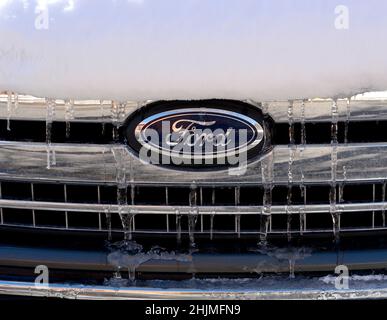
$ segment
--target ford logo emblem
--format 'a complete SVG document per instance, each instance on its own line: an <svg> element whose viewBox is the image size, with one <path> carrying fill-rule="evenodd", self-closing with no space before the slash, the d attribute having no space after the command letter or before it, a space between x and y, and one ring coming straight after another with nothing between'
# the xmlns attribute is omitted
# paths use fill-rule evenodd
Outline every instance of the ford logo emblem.
<svg viewBox="0 0 387 320"><path fill-rule="evenodd" d="M185 166L235 166L261 154L268 148L270 140L268 121L259 109L248 104L236 101L212 100L202 101L186 101L158 102L145 106L130 117L127 121L125 127L125 136L130 147L137 152L141 160L155 164Z"/></svg>

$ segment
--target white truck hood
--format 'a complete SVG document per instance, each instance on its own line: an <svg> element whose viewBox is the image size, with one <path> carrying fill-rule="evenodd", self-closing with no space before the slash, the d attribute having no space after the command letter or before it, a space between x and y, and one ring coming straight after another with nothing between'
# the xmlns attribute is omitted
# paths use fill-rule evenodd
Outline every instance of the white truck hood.
<svg viewBox="0 0 387 320"><path fill-rule="evenodd" d="M335 0L285 0L281 1L263 0L228 0L218 1L182 0L16 0L0 0L0 89L46 97L85 99L121 99L125 100L225 98L242 99L287 99L313 97L347 96L362 91L387 89L387 18L387 2L378 0L345 0L348 19L343 24L337 19L346 18L345 13Z"/></svg>

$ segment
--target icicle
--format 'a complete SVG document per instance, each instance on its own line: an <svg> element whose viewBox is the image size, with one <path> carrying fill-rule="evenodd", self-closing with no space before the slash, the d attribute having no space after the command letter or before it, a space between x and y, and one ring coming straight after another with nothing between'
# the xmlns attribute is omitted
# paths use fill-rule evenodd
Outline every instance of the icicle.
<svg viewBox="0 0 387 320"><path fill-rule="evenodd" d="M181 224L181 215L179 210L177 208L175 211L176 222L176 226L177 242L179 246L181 243L181 235L182 231Z"/></svg>
<svg viewBox="0 0 387 320"><path fill-rule="evenodd" d="M300 215L300 234L302 235L305 230L306 232L306 207L307 197L306 190L304 173L302 171L301 176L301 183L300 185L301 197L303 200L303 204L300 208L299 217Z"/></svg>
<svg viewBox="0 0 387 320"><path fill-rule="evenodd" d="M351 107L350 102L351 104L351 98L347 98L346 118L345 124L344 135L344 143L348 144L348 134L349 124L351 112Z"/></svg>
<svg viewBox="0 0 387 320"><path fill-rule="evenodd" d="M113 139L116 143L117 142L119 137L118 133L118 129L121 123L125 118L126 103L124 102L120 102L112 101L111 108L111 117L113 125Z"/></svg>
<svg viewBox="0 0 387 320"><path fill-rule="evenodd" d="M339 204L342 204L344 201L344 189L347 177L347 171L346 166L343 166L343 181L340 183L339 188Z"/></svg>
<svg viewBox="0 0 387 320"><path fill-rule="evenodd" d="M104 110L104 101L102 100L100 100L100 109L101 115L102 127L102 131L101 135L104 136L105 134L105 127Z"/></svg>
<svg viewBox="0 0 387 320"><path fill-rule="evenodd" d="M375 203L376 197L376 186L377 185L373 184L373 190L372 188L373 192L372 190L373 198L372 196L373 202L374 203ZM372 228L375 228L375 211L372 211Z"/></svg>
<svg viewBox="0 0 387 320"><path fill-rule="evenodd" d="M259 245L263 247L267 246L267 235L270 221L271 217L272 197L273 182L274 178L273 174L274 158L273 150L265 157L261 161L261 169L263 188L264 193L263 194L263 202L260 223L260 241Z"/></svg>
<svg viewBox="0 0 387 320"><path fill-rule="evenodd" d="M12 94L11 92L7 92L7 130L9 131L11 130L10 123L11 117L13 112L12 99Z"/></svg>
<svg viewBox="0 0 387 320"><path fill-rule="evenodd" d="M385 200L386 190L386 182L384 182L382 186L382 200L383 204L382 213L382 219L383 227L387 226L386 225L385 216L385 205L384 205L386 198Z"/></svg>
<svg viewBox="0 0 387 320"><path fill-rule="evenodd" d="M17 111L19 107L19 95L16 93L14 93L14 111Z"/></svg>
<svg viewBox="0 0 387 320"><path fill-rule="evenodd" d="M124 230L124 236L125 240L132 240L132 230L134 215L132 211L128 210L127 191L128 186L126 176L126 152L125 148L121 147L116 148L112 148L113 155L116 162L116 173L117 195L117 199L118 211L121 221L122 226Z"/></svg>
<svg viewBox="0 0 387 320"><path fill-rule="evenodd" d="M287 233L288 241L292 240L291 239L291 224L293 211L292 204L292 200L293 178L293 164L295 156L296 150L294 134L294 130L293 107L293 101L289 102L288 112L289 134L289 148L288 171L288 182L287 203L286 207L287 219Z"/></svg>
<svg viewBox="0 0 387 320"><path fill-rule="evenodd" d="M196 246L194 237L195 229L196 224L198 215L197 200L198 200L197 187L195 182L193 182L191 186L191 188L189 198L190 212L188 216L188 230L189 234L190 248L194 248Z"/></svg>
<svg viewBox="0 0 387 320"><path fill-rule="evenodd" d="M215 211L211 213L210 218L210 240L213 240L213 233L214 223Z"/></svg>
<svg viewBox="0 0 387 320"><path fill-rule="evenodd" d="M290 145L294 145L295 144L294 133L294 120L293 116L294 110L293 105L293 101L289 101L288 112L287 110L288 115L289 131L289 143Z"/></svg>
<svg viewBox="0 0 387 320"><path fill-rule="evenodd" d="M291 258L289 258L289 277L290 279L294 279L295 277L295 260Z"/></svg>
<svg viewBox="0 0 387 320"><path fill-rule="evenodd" d="M338 211L337 204L336 188L337 182L337 164L338 132L338 111L337 100L333 100L331 108L331 114L332 118L331 123L331 183L329 199L330 205L330 213L332 218L333 226L333 231L336 244L338 244L339 239L340 219L340 212Z"/></svg>
<svg viewBox="0 0 387 320"><path fill-rule="evenodd" d="M50 169L51 167L56 165L56 156L55 151L52 147L51 143L52 137L52 125L55 115L55 100L51 99L46 99L46 138L47 160L47 169Z"/></svg>
<svg viewBox="0 0 387 320"><path fill-rule="evenodd" d="M111 218L111 214L108 208L105 208L104 211L106 219L107 226L108 230L108 241L111 241L112 239L112 227Z"/></svg>
<svg viewBox="0 0 387 320"><path fill-rule="evenodd" d="M240 238L241 230L240 223L241 217L239 212L238 212L235 216L235 232L237 233L237 237ZM236 187L235 188L235 206L237 209L239 211L240 197L240 187L238 186Z"/></svg>
<svg viewBox="0 0 387 320"><path fill-rule="evenodd" d="M301 104L300 120L301 124L301 144L303 148L305 147L306 143L306 135L305 118L305 101L303 100Z"/></svg>
<svg viewBox="0 0 387 320"><path fill-rule="evenodd" d="M338 142L338 117L339 117L337 101L335 98L332 103L331 110L331 118L332 116L331 123L331 143L333 144L337 144Z"/></svg>
<svg viewBox="0 0 387 320"><path fill-rule="evenodd" d="M66 100L65 103L65 113L66 131L66 138L69 138L70 134L70 120L74 120L74 102L71 100Z"/></svg>

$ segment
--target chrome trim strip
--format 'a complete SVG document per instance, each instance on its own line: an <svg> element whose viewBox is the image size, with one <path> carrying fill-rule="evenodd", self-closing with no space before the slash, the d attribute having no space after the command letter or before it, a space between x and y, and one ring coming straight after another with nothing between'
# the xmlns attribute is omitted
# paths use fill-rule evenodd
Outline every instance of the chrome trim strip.
<svg viewBox="0 0 387 320"><path fill-rule="evenodd" d="M261 159L249 163L246 168L242 167L240 171L226 169L211 171L184 171L143 163L124 145L102 145L52 144L50 148L56 152L56 165L47 170L47 146L43 143L28 143L0 141L0 179L4 180L65 182L70 183L83 183L116 184L116 173L117 166L126 172L127 182L139 185L161 184L166 185L191 185L193 180L199 186L219 186L258 185L262 184ZM341 145L337 147L337 163L336 182L382 182L387 180L387 142L386 143L355 144ZM293 183L318 184L326 184L331 182L332 150L332 145L315 145L303 147L299 146L292 150L294 154L292 166ZM274 177L273 183L287 185L288 181L289 157L290 149L286 146L278 146L273 149L274 165L273 169ZM118 160L114 158L113 151L121 155Z"/></svg>
<svg viewBox="0 0 387 320"><path fill-rule="evenodd" d="M48 202L17 200L0 199L0 207L5 208L36 210L62 211L77 212L91 212L100 213L106 210L111 213L125 212L129 212L137 214L161 214L176 215L176 210L183 215L189 215L193 208L187 206L139 205L131 205L125 206L81 203L57 202ZM262 213L262 206L196 206L198 214L207 215L256 215ZM362 212L381 211L387 209L387 202L376 202L374 203L369 202L365 203L343 203L337 205L337 210L342 213L349 212ZM319 204L317 205L292 205L292 211L295 216L302 212L308 214L329 212L330 204ZM273 205L271 208L271 214L288 214L287 206L284 205L280 206Z"/></svg>
<svg viewBox="0 0 387 320"><path fill-rule="evenodd" d="M65 101L56 99L56 108L55 120L59 121L80 122L114 122L117 120L119 124L140 107L153 101L124 101L125 107L124 113L119 119L113 119L111 107L115 101L107 100L102 101L96 100L78 100L74 101L74 116L66 120ZM366 97L357 96L351 98L348 109L348 99L337 99L338 111L338 119L345 122L348 118L352 121L387 120L387 99L370 99ZM294 122L327 122L331 122L331 108L333 101L332 99L305 99L305 100L293 100L293 118ZM45 121L46 117L46 103L44 98L39 98L27 95L18 95L18 105L17 110L12 110L10 119L39 120ZM288 113L289 101L267 101L261 102L250 100L244 101L264 110L278 123L288 122ZM7 119L9 115L7 108L7 102L8 98L6 94L0 94L0 119ZM302 118L301 108L305 110L305 118Z"/></svg>
<svg viewBox="0 0 387 320"><path fill-rule="evenodd" d="M130 300L161 299L170 300L175 299L194 300L212 300L216 299L225 300L247 299L266 300L278 299L285 300L327 300L350 299L354 300L367 299L380 299L387 298L387 286L380 288L372 288L337 290L338 289L322 290L317 287L307 286L307 289L299 289L265 290L221 289L196 289L178 288L162 289L154 287L131 287L125 288L119 287L97 286L90 286L79 284L51 284L47 287L26 282L4 281L0 281L0 294L6 295L59 298L83 300Z"/></svg>
<svg viewBox="0 0 387 320"><path fill-rule="evenodd" d="M29 229L38 230L48 230L78 232L93 232L91 233L109 232L121 234L125 232L124 229L118 229L112 228L112 230L95 228L76 227L71 227L39 226L15 224L11 224L4 223L0 227L4 226L4 227ZM365 232L383 232L387 231L387 227L375 227L375 228L360 227L358 228L340 228L340 234L352 233L354 232L358 233ZM178 231L170 231L151 229L137 229L131 232L132 234L155 235L176 235ZM307 229L302 231L302 235L331 234L333 233L333 226L332 228L322 229ZM268 231L268 235L278 235L282 236L288 232L293 235L299 235L301 234L300 230L293 230L280 229L276 230L272 230ZM217 230L212 232L213 235L230 235L235 236L236 232L228 230ZM258 231L240 231L240 235L256 236L262 233ZM211 235L211 230L204 230L203 232L199 231L194 231L195 235L201 234L206 235ZM189 235L189 230L182 230L179 234L185 235Z"/></svg>

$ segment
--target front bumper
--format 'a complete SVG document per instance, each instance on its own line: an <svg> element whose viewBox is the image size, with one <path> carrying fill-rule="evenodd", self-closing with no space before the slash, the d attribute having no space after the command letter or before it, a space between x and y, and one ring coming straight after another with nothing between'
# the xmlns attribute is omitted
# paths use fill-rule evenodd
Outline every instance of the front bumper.
<svg viewBox="0 0 387 320"><path fill-rule="evenodd" d="M17 278L8 277L0 280L0 295L6 295L76 299L104 300L117 299L265 299L372 299L387 298L387 278L382 276L372 281L366 276L360 281L349 280L349 289L339 290L335 288L334 271L336 265L345 264L354 275L371 269L380 269L375 273L381 273L387 264L387 250L356 250L337 252L316 252L294 261L295 279L289 278L289 262L286 258L281 261L271 256L257 253L234 256L232 260L228 255L214 254L193 254L191 261L182 262L171 260L150 260L138 266L138 272L175 272L183 274L191 273L215 273L222 273L225 278L213 278L172 281L166 280L138 280L134 283L114 282L114 278L110 279L102 285L92 285L75 281L71 283L54 280L47 286L34 283L32 277L22 282ZM0 267L27 268L31 270L38 265L46 265L50 270L64 270L76 272L84 270L99 272L106 272L112 276L117 267L109 264L108 254L100 251L65 250L2 246L0 250ZM228 278L224 275L238 272L253 275L253 278ZM272 272L273 276L267 275L261 277L256 273ZM304 272L312 272L319 271L319 276L313 273L306 277ZM323 270L330 276L326 277L321 276Z"/></svg>
<svg viewBox="0 0 387 320"><path fill-rule="evenodd" d="M332 300L337 299L378 299L387 298L387 287L375 288L350 289L342 290L314 288L302 289L264 290L220 289L214 290L198 289L176 288L165 289L144 287L130 287L124 288L105 286L86 286L74 284L70 285L60 284L51 284L47 287L24 282L0 281L0 294L19 296L46 297L56 298L98 300L109 300L150 299L200 299L204 300L225 299L251 299L270 300L274 299L281 300L306 299Z"/></svg>

